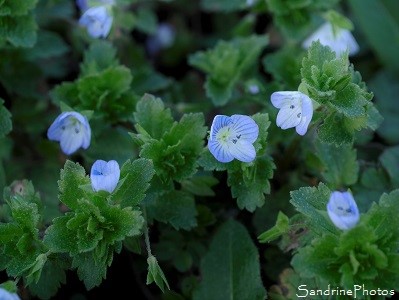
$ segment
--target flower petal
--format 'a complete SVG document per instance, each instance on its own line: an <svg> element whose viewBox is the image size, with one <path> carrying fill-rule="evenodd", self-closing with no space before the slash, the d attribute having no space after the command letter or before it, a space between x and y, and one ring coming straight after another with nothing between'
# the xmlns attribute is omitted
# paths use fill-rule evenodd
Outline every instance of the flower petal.
<svg viewBox="0 0 399 300"><path fill-rule="evenodd" d="M301 135L307 134L306 133L309 125L313 115L313 105L312 101L307 95L303 94L302 95L302 117L300 122L296 127L296 132Z"/></svg>
<svg viewBox="0 0 399 300"><path fill-rule="evenodd" d="M72 154L73 153L81 147L83 143L84 135L82 131L78 132L80 133L75 133L74 129L72 128L73 129L68 129L64 130L61 136L60 143L61 148L64 153L68 155Z"/></svg>
<svg viewBox="0 0 399 300"><path fill-rule="evenodd" d="M233 135L233 138L237 138L239 140L244 140L250 143L254 143L258 137L259 132L259 128L255 121L250 117L249 116L241 115L233 115L231 118L233 125L232 123L231 127L234 131L235 137Z"/></svg>
<svg viewBox="0 0 399 300"><path fill-rule="evenodd" d="M209 139L208 144L208 148L209 150L216 159L221 162L226 163L232 161L234 158L227 147L227 144L224 146L216 140L213 140Z"/></svg>
<svg viewBox="0 0 399 300"><path fill-rule="evenodd" d="M256 155L256 152L254 146L249 142L240 139L234 144L233 142L229 143L229 151L233 157L243 162L251 162L255 159Z"/></svg>
<svg viewBox="0 0 399 300"><path fill-rule="evenodd" d="M301 93L297 91L280 91L278 92L274 92L271 96L271 101L274 107L278 108L282 108L284 106L292 104L296 106L299 102L300 96Z"/></svg>
<svg viewBox="0 0 399 300"><path fill-rule="evenodd" d="M216 115L213 120L210 131L210 140L214 140L216 139L216 135L221 128L228 126L233 123L230 117L223 115Z"/></svg>
<svg viewBox="0 0 399 300"><path fill-rule="evenodd" d="M104 190L112 193L116 187L120 177L120 171L119 164L114 160L107 162L101 160L97 160L93 165L91 169L91 175L90 175L92 187L94 191Z"/></svg>
<svg viewBox="0 0 399 300"><path fill-rule="evenodd" d="M301 119L301 107L298 105L294 106L285 106L281 108L277 116L276 122L277 126L285 130L286 129L290 128L295 127L300 123Z"/></svg>
<svg viewBox="0 0 399 300"><path fill-rule="evenodd" d="M359 220L359 212L356 203L353 198L352 194L348 192L340 192L336 191L331 194L329 201L327 205L327 211L330 218L334 225L340 229L345 230L350 229L356 225Z"/></svg>

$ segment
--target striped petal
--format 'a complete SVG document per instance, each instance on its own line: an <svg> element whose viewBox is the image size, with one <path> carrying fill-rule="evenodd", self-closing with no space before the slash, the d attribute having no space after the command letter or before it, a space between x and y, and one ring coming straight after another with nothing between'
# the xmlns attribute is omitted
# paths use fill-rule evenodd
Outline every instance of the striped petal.
<svg viewBox="0 0 399 300"><path fill-rule="evenodd" d="M251 162L255 159L256 155L256 152L254 147L253 144L244 140L239 140L235 143L229 143L229 151L233 157L243 162Z"/></svg>
<svg viewBox="0 0 399 300"><path fill-rule="evenodd" d="M234 157L230 152L227 146L227 144L223 145L219 142L217 140L213 140L209 139L208 144L208 149L217 160L224 163L231 162L234 158Z"/></svg>
<svg viewBox="0 0 399 300"><path fill-rule="evenodd" d="M250 117L249 116L241 115L233 115L231 118L233 125L232 123L231 127L233 130L233 134L232 139L244 140L250 143L254 143L256 140L258 136L259 132L259 128L255 121Z"/></svg>
<svg viewBox="0 0 399 300"><path fill-rule="evenodd" d="M120 170L119 165L114 159L108 162L101 160L97 160L93 165L91 169L91 175L90 175L92 187L94 191L104 190L112 193L116 187L119 180L120 174Z"/></svg>

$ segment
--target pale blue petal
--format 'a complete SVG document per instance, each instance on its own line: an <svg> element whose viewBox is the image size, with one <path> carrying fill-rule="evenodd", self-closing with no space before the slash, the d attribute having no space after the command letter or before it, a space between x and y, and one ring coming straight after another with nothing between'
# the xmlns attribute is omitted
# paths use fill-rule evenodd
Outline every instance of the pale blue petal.
<svg viewBox="0 0 399 300"><path fill-rule="evenodd" d="M299 106L295 106L292 110L289 106L283 106L285 107L281 108L277 116L276 122L277 126L285 130L285 129L292 128L296 126L300 123L301 119L301 109Z"/></svg>
<svg viewBox="0 0 399 300"><path fill-rule="evenodd" d="M20 300L20 297L15 293L11 293L4 289L0 287L0 300Z"/></svg>
<svg viewBox="0 0 399 300"><path fill-rule="evenodd" d="M255 142L258 136L259 132L259 128L257 124L251 117L243 115L233 115L231 118L233 124L231 126L234 132L235 136L232 137L232 138L245 141L251 143Z"/></svg>
<svg viewBox="0 0 399 300"><path fill-rule="evenodd" d="M223 146L216 140L213 140L209 139L208 144L208 148L209 150L215 158L217 160L221 162L226 163L232 161L234 158L232 154L230 153L228 147L227 149L227 145Z"/></svg>
<svg viewBox="0 0 399 300"><path fill-rule="evenodd" d="M250 143L244 140L237 140L237 142L235 143L229 143L229 150L232 156L237 159L243 162L251 162L255 159L256 155L256 152L254 146Z"/></svg>
<svg viewBox="0 0 399 300"><path fill-rule="evenodd" d="M90 174L92 188L95 191L103 190L112 193L116 187L120 177L120 169L118 163L114 160L106 162L102 160L97 160L93 165L91 169L91 176Z"/></svg>
<svg viewBox="0 0 399 300"><path fill-rule="evenodd" d="M358 223L359 219L359 212L355 201L354 200L352 195L348 192L338 192L336 191L331 194L329 201L327 205L327 211L330 218L334 225L340 229L345 230L351 229Z"/></svg>
<svg viewBox="0 0 399 300"><path fill-rule="evenodd" d="M278 92L274 92L271 96L271 101L274 107L279 108L279 109L285 106L289 105L293 103L297 103L300 98L300 92L294 91L280 91Z"/></svg>
<svg viewBox="0 0 399 300"><path fill-rule="evenodd" d="M69 155L73 153L80 148L83 145L84 137L83 131L77 134L75 133L74 129L67 129L62 133L60 141L60 145L62 150L65 154Z"/></svg>
<svg viewBox="0 0 399 300"><path fill-rule="evenodd" d="M313 114L313 105L312 101L307 95L303 94L302 95L302 117L300 122L296 127L296 132L301 135L302 135L306 134L307 130L312 118Z"/></svg>
<svg viewBox="0 0 399 300"><path fill-rule="evenodd" d="M79 20L79 24L87 28L88 34L94 38L106 37L110 30L112 23L112 16L108 12L106 6L100 6L98 7L93 7L86 10Z"/></svg>
<svg viewBox="0 0 399 300"><path fill-rule="evenodd" d="M60 141L63 131L61 128L64 123L64 121L70 114L70 112L63 112L65 113L61 113L54 121L49 128L47 132L47 136L49 140L58 141Z"/></svg>
<svg viewBox="0 0 399 300"><path fill-rule="evenodd" d="M354 55L358 53L360 48L357 42L354 37L349 30L344 30L344 29L342 30L341 39L342 39L344 44L346 45L349 50L349 55Z"/></svg>
<svg viewBox="0 0 399 300"><path fill-rule="evenodd" d="M232 124L231 118L227 116L223 115L216 115L213 120L210 131L210 140L212 140L216 139L216 135L221 128L228 126L231 124Z"/></svg>

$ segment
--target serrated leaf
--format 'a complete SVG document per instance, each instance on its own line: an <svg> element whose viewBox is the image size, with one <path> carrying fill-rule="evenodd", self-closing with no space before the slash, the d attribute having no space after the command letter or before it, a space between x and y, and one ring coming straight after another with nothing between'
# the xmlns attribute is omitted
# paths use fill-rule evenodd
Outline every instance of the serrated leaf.
<svg viewBox="0 0 399 300"><path fill-rule="evenodd" d="M193 194L199 196L214 196L215 194L212 189L212 186L216 185L219 181L217 179L211 176L196 176L190 179L185 180L181 181L182 189L192 193Z"/></svg>
<svg viewBox="0 0 399 300"><path fill-rule="evenodd" d="M262 284L260 276L259 254L246 229L239 223L230 219L222 225L216 233L212 240L208 253L204 256L201 262L201 274L202 280L197 289L194 291L193 298L195 300L205 299L210 300L228 299L253 300L261 300L266 298L266 291Z"/></svg>
<svg viewBox="0 0 399 300"><path fill-rule="evenodd" d="M327 203L328 203L331 193L330 189L321 182L318 187L304 187L297 190L291 192L291 198L290 202L295 206L296 210L303 214L307 217L309 223L314 231L318 233L327 232L333 233L333 234L337 232L337 230L328 219L325 213L323 214L322 212L326 212Z"/></svg>
<svg viewBox="0 0 399 300"><path fill-rule="evenodd" d="M59 195L59 200L69 207L70 209L75 210L79 207L77 201L85 196L85 192L77 187L85 185L90 184L90 180L86 173L84 168L77 163L67 160L64 166L64 169L61 170L60 180L58 182L60 194Z"/></svg>
<svg viewBox="0 0 399 300"><path fill-rule="evenodd" d="M66 277L65 270L68 266L67 260L63 257L56 257L56 259L48 259L45 264L40 273L40 277L38 281L34 282L29 285L29 290L35 295L43 299L50 299L56 294L58 290L61 285L66 283Z"/></svg>
<svg viewBox="0 0 399 300"><path fill-rule="evenodd" d="M133 161L129 160L124 163L121 169L121 173L120 177L123 182L114 192L111 196L114 202L118 203L123 207L129 206L134 207L136 206L144 199L146 191L150 185L149 184L155 172L154 171L152 161L142 158Z"/></svg>
<svg viewBox="0 0 399 300"><path fill-rule="evenodd" d="M189 57L189 64L198 68L208 74L205 86L208 95L216 106L221 106L226 104L232 96L232 92L234 87L237 82L249 68L253 65L263 49L267 45L268 41L267 36L257 36L253 35L245 38L237 38L229 42L223 41L219 42L214 48L204 52L199 52L195 53Z"/></svg>
<svg viewBox="0 0 399 300"><path fill-rule="evenodd" d="M355 184L357 181L359 169L359 165L356 159L356 150L353 149L351 145L342 145L339 147L330 144L326 144L321 142L316 142L316 148L317 154L320 159L324 165L324 169L322 174L326 181L328 183L336 190Z"/></svg>
<svg viewBox="0 0 399 300"><path fill-rule="evenodd" d="M246 209L251 212L252 212L258 207L264 206L265 198L264 194L270 193L270 186L269 179L271 179L273 175L273 170L275 166L270 157L265 156L257 158L251 166L244 167L240 170L228 171L228 178L227 183L231 188L232 196L237 199L237 204L240 209Z"/></svg>
<svg viewBox="0 0 399 300"><path fill-rule="evenodd" d="M136 121L152 138L156 139L160 139L166 131L170 129L173 123L173 119L171 114L170 109L166 109L161 99L155 97L149 94L145 94L140 100L137 104L136 108L136 112L134 113L134 117Z"/></svg>
<svg viewBox="0 0 399 300"><path fill-rule="evenodd" d="M152 255L148 257L147 261L148 267L148 271L146 283L147 285L153 283L151 282L155 282L160 289L164 292L165 292L165 284L169 291L171 289L170 288L166 278L156 259L153 255Z"/></svg>
<svg viewBox="0 0 399 300"><path fill-rule="evenodd" d="M95 42L91 43L90 47L84 54L83 61L80 66L81 72L81 76L85 76L94 74L99 73L105 70L110 67L115 67L118 65L118 61L116 57L116 49L112 45L112 44L107 41L101 40L96 40Z"/></svg>
<svg viewBox="0 0 399 300"><path fill-rule="evenodd" d="M324 119L323 124L319 127L318 131L319 137L321 141L329 144L333 144L337 146L344 144L352 144L354 137L354 130L348 127L343 116L335 113L332 113Z"/></svg>
<svg viewBox="0 0 399 300"><path fill-rule="evenodd" d="M187 193L180 191L173 190L162 195L158 196L154 203L150 203L150 205L147 205L148 209L148 214L150 215L158 221L171 224L175 229L182 229L189 230L197 225L195 202L193 196Z"/></svg>

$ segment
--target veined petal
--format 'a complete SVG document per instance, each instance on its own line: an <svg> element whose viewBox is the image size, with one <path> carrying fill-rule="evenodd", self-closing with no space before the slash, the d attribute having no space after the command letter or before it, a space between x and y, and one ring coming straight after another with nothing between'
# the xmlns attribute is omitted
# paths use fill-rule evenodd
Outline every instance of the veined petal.
<svg viewBox="0 0 399 300"><path fill-rule="evenodd" d="M234 139L241 140L239 141L244 140L250 143L254 143L258 137L259 132L259 128L255 121L250 117L249 116L241 115L234 115L231 117L232 123L231 128L232 128L234 132L232 138Z"/></svg>
<svg viewBox="0 0 399 300"><path fill-rule="evenodd" d="M216 115L213 120L210 131L210 139L212 140L216 139L216 135L221 128L228 126L233 123L230 117L223 115Z"/></svg>
<svg viewBox="0 0 399 300"><path fill-rule="evenodd" d="M119 165L114 159L108 162L101 160L97 160L93 165L91 169L91 175L90 175L92 187L94 191L104 190L112 193L116 187L119 180L120 174L120 170Z"/></svg>
<svg viewBox="0 0 399 300"><path fill-rule="evenodd" d="M232 154L230 152L227 146L227 144L222 145L219 141L209 139L208 144L208 148L209 150L216 159L221 162L226 163L232 161L234 158Z"/></svg>
<svg viewBox="0 0 399 300"><path fill-rule="evenodd" d="M238 142L234 143L233 142L229 143L229 150L231 154L235 158L243 162L250 162L254 160L256 156L256 152L254 147L253 144L244 140L238 140L236 141Z"/></svg>
<svg viewBox="0 0 399 300"><path fill-rule="evenodd" d="M281 91L277 92L274 92L271 96L271 101L274 107L281 109L284 106L292 104L294 105L298 105L300 101L300 97L301 93L297 91Z"/></svg>
<svg viewBox="0 0 399 300"><path fill-rule="evenodd" d="M277 126L283 129L286 129L291 128L297 126L300 122L302 117L301 116L301 108L298 104L297 106L291 105L292 106L287 105L280 109L277 116L276 122Z"/></svg>
<svg viewBox="0 0 399 300"><path fill-rule="evenodd" d="M73 128L69 128L69 129L64 130L61 136L60 141L60 145L63 152L68 155L72 154L82 146L84 138L84 135L82 131L78 133L75 132Z"/></svg>
<svg viewBox="0 0 399 300"><path fill-rule="evenodd" d="M312 101L307 95L303 94L302 95L302 117L300 122L296 127L296 132L300 135L302 135L306 134L307 130L312 118L313 114L313 105Z"/></svg>

